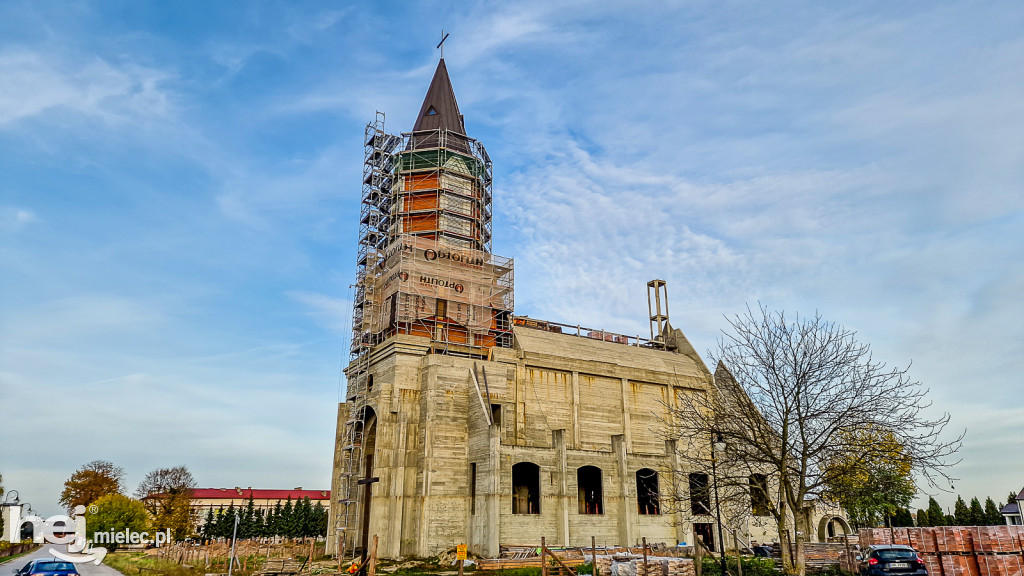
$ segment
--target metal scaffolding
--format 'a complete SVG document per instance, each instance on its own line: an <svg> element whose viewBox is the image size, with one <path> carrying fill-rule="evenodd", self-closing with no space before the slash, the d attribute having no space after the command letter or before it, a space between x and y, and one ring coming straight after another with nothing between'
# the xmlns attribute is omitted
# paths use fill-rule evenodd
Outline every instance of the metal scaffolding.
<svg viewBox="0 0 1024 576"><path fill-rule="evenodd" d="M512 259L496 256L483 251L453 248L445 241L403 234L390 245L385 260L373 275L377 283L372 291L380 296L380 305L374 308L370 323L373 342L379 342L395 334L410 334L431 338L433 352L485 358L489 349L495 347L512 347L512 312L514 308L514 263Z"/></svg>
<svg viewBox="0 0 1024 576"><path fill-rule="evenodd" d="M351 363L346 371L347 377L346 401L348 418L345 424L339 458L337 485L341 490L334 496L336 549L340 558L346 555L345 550L354 557L356 550L354 539L359 502L358 479L363 463L363 420L366 404L370 348L373 344L370 329L371 312L378 303L377 284L371 273L382 261L388 241L393 195L393 155L403 140L399 137L384 132L385 114L377 112L374 120L365 127L363 180L361 197L357 262L350 349Z"/></svg>
<svg viewBox="0 0 1024 576"><path fill-rule="evenodd" d="M390 232L392 242L399 235L412 235L438 240L458 248L491 252L492 165L484 147L478 141L448 130L429 130L402 134L404 144L395 159L395 201Z"/></svg>
<svg viewBox="0 0 1024 576"><path fill-rule="evenodd" d="M363 494L357 482L370 471L364 453L364 428L371 410L367 401L371 393L370 354L373 347L398 333L429 337L432 353L488 358L491 347L512 347L514 261L491 254L492 164L483 146L471 137L444 129L415 131L398 136L384 132L384 114L379 112L366 128L356 276L346 400L348 414L338 452L335 534L339 557L357 554L356 538Z"/></svg>

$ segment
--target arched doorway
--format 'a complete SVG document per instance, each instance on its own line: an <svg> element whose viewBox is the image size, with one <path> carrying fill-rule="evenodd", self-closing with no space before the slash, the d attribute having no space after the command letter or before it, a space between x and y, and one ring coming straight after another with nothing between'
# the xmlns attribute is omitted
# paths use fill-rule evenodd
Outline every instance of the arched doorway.
<svg viewBox="0 0 1024 576"><path fill-rule="evenodd" d="M540 514L540 467L532 462L519 462L512 466L512 514Z"/></svg>
<svg viewBox="0 0 1024 576"><path fill-rule="evenodd" d="M851 535L853 532L846 520L837 516L825 516L819 521L818 532L818 542L827 542L829 538Z"/></svg>

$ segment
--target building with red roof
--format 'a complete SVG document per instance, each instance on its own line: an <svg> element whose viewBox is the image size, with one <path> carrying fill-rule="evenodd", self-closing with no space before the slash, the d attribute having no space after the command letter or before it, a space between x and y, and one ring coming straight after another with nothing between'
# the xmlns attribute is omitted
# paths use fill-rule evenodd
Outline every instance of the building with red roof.
<svg viewBox="0 0 1024 576"><path fill-rule="evenodd" d="M325 508L330 509L330 490L309 490L299 487L292 489L259 489L235 487L233 488L198 488L193 490L193 508L197 509L201 517L210 509L216 510L222 507L226 509L233 504L235 508L245 507L252 498L255 509L273 509L279 501L282 505L290 499L294 503L300 501L304 498L308 498L313 506L318 502Z"/></svg>

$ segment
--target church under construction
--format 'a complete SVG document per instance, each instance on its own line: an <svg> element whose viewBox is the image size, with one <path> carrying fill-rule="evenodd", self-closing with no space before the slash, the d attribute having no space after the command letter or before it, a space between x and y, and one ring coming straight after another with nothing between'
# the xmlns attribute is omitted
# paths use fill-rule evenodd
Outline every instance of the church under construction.
<svg viewBox="0 0 1024 576"><path fill-rule="evenodd" d="M669 327L665 282L648 282L652 328L649 340L514 315L514 262L491 253L492 162L482 144L468 135L444 62L441 58L410 133L387 134L381 113L366 129L353 326L345 402L339 404L328 552L365 550L371 534L378 536L380 557L427 557L465 542L473 555L496 556L501 544L537 543L542 535L554 545L589 545L593 536L600 545L633 545L641 539L675 545L701 536L711 544L718 540L709 507L690 494L694 506L668 506L676 491L707 484L707 459L683 455L659 432L672 417L671 408L686 395L705 393L715 378L681 332ZM771 523L750 515L748 521L733 526L745 540L774 541Z"/></svg>

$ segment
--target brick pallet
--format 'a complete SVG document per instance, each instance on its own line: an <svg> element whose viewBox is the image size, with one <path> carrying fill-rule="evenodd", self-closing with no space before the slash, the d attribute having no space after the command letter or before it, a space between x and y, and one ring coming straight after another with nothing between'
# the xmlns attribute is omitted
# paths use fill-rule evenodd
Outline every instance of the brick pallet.
<svg viewBox="0 0 1024 576"><path fill-rule="evenodd" d="M979 566L979 570L982 575L987 576L1020 576L1024 575L1024 561L1020 555L1004 554L985 554L976 556Z"/></svg>
<svg viewBox="0 0 1024 576"><path fill-rule="evenodd" d="M847 547L845 543L837 542L831 543L804 543L805 560L808 566L818 568L826 567L832 565L836 565L841 563L841 557L845 552ZM796 550L795 545L791 545L791 551L795 556Z"/></svg>
<svg viewBox="0 0 1024 576"><path fill-rule="evenodd" d="M636 559L618 563L617 576L697 576L693 560L687 559L648 557L646 570L643 559Z"/></svg>
<svg viewBox="0 0 1024 576"><path fill-rule="evenodd" d="M903 544L912 546L919 552L931 576L1024 576L1024 526L954 526L944 527L878 529L863 529L859 532L861 549L873 544Z"/></svg>

